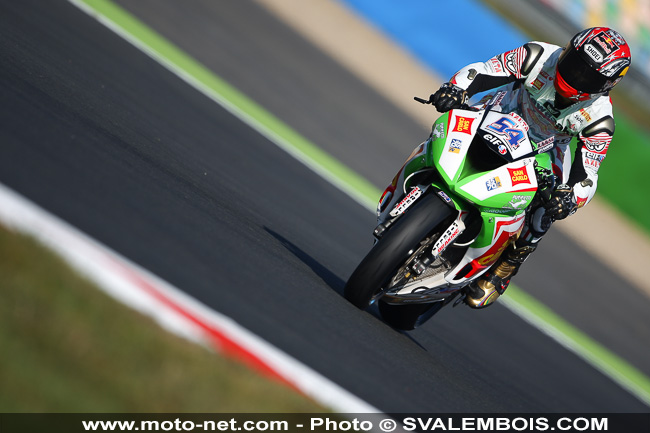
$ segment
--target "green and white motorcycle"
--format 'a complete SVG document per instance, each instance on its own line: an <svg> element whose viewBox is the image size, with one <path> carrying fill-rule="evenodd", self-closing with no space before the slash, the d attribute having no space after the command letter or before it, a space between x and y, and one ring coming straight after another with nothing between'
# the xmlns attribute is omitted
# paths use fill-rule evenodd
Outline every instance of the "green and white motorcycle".
<svg viewBox="0 0 650 433"><path fill-rule="evenodd" d="M495 111L489 102L484 109L478 110L465 105L442 115L434 124L429 139L416 148L380 199L377 212L380 223L375 230L376 243L349 278L344 289L344 296L357 307L365 309L377 300L382 318L390 325L399 329L414 329L451 301L460 302L466 297L466 287L489 269L510 243L517 239L523 227L527 208L543 194L536 195L538 191L551 191L554 183L548 145L534 143L529 138L527 124L518 114ZM429 101L414 98L423 104Z"/></svg>

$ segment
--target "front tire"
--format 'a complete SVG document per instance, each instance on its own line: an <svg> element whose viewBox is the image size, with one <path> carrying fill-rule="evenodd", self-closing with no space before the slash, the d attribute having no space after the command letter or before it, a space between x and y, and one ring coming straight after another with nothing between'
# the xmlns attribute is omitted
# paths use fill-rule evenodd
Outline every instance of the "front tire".
<svg viewBox="0 0 650 433"><path fill-rule="evenodd" d="M397 271L406 261L422 240L426 238L444 221L452 215L452 210L435 195L431 194L426 194L415 203L379 240L357 267L348 280L344 289L344 297L358 308L365 309L376 299L381 295L382 291Z"/></svg>

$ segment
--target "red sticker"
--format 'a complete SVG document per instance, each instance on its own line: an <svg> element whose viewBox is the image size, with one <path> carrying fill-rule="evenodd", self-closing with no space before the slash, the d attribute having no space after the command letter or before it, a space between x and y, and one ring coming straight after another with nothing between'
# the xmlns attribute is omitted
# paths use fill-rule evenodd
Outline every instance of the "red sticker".
<svg viewBox="0 0 650 433"><path fill-rule="evenodd" d="M456 124L452 132L460 132L468 134L471 134L471 130L472 122L476 119L472 118L467 118L459 116L456 119Z"/></svg>
<svg viewBox="0 0 650 433"><path fill-rule="evenodd" d="M513 169L508 168L513 186L520 184L529 184L531 183L527 172L525 167L522 166L521 168Z"/></svg>

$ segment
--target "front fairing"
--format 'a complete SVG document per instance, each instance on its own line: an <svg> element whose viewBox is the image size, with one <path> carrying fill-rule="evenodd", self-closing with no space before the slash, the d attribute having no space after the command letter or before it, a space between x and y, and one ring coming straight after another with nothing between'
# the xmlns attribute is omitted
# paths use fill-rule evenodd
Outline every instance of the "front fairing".
<svg viewBox="0 0 650 433"><path fill-rule="evenodd" d="M440 185L450 196L472 204L482 212L517 215L527 207L537 190L537 182L535 168L536 163L550 168L550 159L547 154L537 154L535 148L526 135L527 129L524 121L514 115L490 111L454 110L440 117L433 127L433 133L426 149L427 164L435 167L443 180ZM489 135L492 141L485 141L485 135Z"/></svg>
<svg viewBox="0 0 650 433"><path fill-rule="evenodd" d="M489 111L454 110L438 120L432 130L444 130L448 134L437 137L432 135L427 151L427 158L440 175L441 181L433 184L449 198L460 212L469 212L473 209L478 210L482 221L481 228L471 244L464 258L445 278L452 284L460 284L482 273L494 263L509 244L519 236L524 225L525 211L532 201L538 187L535 165L551 168L550 156L545 153L538 154L535 144L528 139L526 123L515 115Z"/></svg>
<svg viewBox="0 0 650 433"><path fill-rule="evenodd" d="M397 175L389 188L405 197L398 203L394 200L392 206L379 206L389 224L410 205L411 197L432 193L437 194L444 203L458 211L457 216L431 246L434 259L446 262L450 267L443 273L426 274L385 297L395 303L405 302L400 296L411 299L415 294L429 300L441 299L476 278L493 265L502 253L520 234L525 220L525 212L537 190L536 163L550 169L550 157L546 154L537 154L527 136L521 140L518 133L509 129L523 128L513 116L488 111L454 110L441 116L434 124L429 139L416 148ZM514 137L507 151L509 157L504 157L496 143L487 143L479 131L495 134L502 131L504 140ZM453 256L462 251L462 257ZM425 288L431 292L420 293Z"/></svg>

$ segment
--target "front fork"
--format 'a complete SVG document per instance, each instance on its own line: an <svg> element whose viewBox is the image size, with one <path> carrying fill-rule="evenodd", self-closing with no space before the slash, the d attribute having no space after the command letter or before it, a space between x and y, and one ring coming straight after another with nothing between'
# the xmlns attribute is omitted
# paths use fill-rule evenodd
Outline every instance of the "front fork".
<svg viewBox="0 0 650 433"><path fill-rule="evenodd" d="M415 148L393 179L390 185L386 188L379 201L377 208L377 212L378 226L384 225L388 225L403 213L424 191L420 191L416 190L408 191L408 180L417 173L431 168L426 165L426 151L429 141L426 141Z"/></svg>

